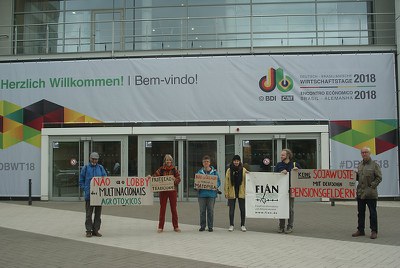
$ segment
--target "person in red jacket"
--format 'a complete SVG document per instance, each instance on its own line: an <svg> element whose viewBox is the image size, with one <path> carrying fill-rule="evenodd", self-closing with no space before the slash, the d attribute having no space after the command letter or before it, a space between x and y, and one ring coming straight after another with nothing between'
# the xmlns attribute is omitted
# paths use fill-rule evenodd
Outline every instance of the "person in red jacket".
<svg viewBox="0 0 400 268"><path fill-rule="evenodd" d="M175 190L171 191L163 191L159 192L160 208L159 216L158 233L163 232L165 220L166 207L168 198L170 201L170 205L172 216L172 221L173 227L175 232L181 232L181 231L178 225L177 200L177 192L178 186L181 180L180 177L180 173L178 169L173 165L173 159L170 154L166 154L164 158L164 163L153 175L154 177L159 176L166 176L173 175L174 178Z"/></svg>

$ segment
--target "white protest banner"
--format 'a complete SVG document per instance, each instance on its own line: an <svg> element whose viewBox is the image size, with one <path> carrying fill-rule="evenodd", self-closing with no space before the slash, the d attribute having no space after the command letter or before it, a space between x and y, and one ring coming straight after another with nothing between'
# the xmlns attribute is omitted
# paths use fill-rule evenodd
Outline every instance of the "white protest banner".
<svg viewBox="0 0 400 268"><path fill-rule="evenodd" d="M170 191L176 190L175 189L174 182L174 178L171 174L171 176L165 176L151 177L151 187L153 192Z"/></svg>
<svg viewBox="0 0 400 268"><path fill-rule="evenodd" d="M246 217L251 218L274 218L285 219L289 218L289 174L284 175L280 173L251 172L246 175Z"/></svg>
<svg viewBox="0 0 400 268"><path fill-rule="evenodd" d="M214 175L204 174L195 174L194 185L194 189L199 189L216 190L217 188L217 184L218 176Z"/></svg>
<svg viewBox="0 0 400 268"><path fill-rule="evenodd" d="M153 195L150 188L150 179L145 177L93 177L91 181L90 190L90 202L91 206L115 206L138 205L153 205Z"/></svg>
<svg viewBox="0 0 400 268"><path fill-rule="evenodd" d="M354 199L356 196L356 173L352 170L339 170L317 169L299 169L301 170L291 172L291 197L314 198L323 198L346 199Z"/></svg>

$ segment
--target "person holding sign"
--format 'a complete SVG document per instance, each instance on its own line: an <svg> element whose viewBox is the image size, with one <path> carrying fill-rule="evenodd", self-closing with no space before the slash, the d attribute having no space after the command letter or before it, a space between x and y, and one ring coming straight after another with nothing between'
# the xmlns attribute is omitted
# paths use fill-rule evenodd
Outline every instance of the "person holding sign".
<svg viewBox="0 0 400 268"><path fill-rule="evenodd" d="M277 164L274 169L274 172L280 172L284 174L285 174L289 173L289 180L290 180L290 172L293 170L297 170L302 168L297 164L298 163L292 161L293 155L290 149L283 149L280 154L281 162L277 163ZM293 197L289 197L289 217L287 227L285 231L285 219L279 219L279 224L278 233L284 233L288 234L293 232L294 214L294 199ZM289 187L290 185L290 181L289 182Z"/></svg>
<svg viewBox="0 0 400 268"><path fill-rule="evenodd" d="M356 179L358 181L357 190L358 224L357 231L351 235L354 237L363 236L365 235L365 216L366 206L368 206L370 214L370 226L371 230L370 239L376 239L378 230L377 211L377 202L378 196L377 187L382 180L382 174L380 166L376 162L371 159L370 154L370 148L364 146L361 150L362 161L358 167Z"/></svg>
<svg viewBox="0 0 400 268"><path fill-rule="evenodd" d="M209 156L205 155L202 160L203 167L196 173L203 175L210 175L217 178L217 182L214 189L206 189L198 188L198 198L200 213L200 232L205 231L206 223L207 218L208 231L213 233L213 220L215 200L217 196L218 188L221 183L219 175L217 171L211 164L211 160Z"/></svg>
<svg viewBox="0 0 400 268"><path fill-rule="evenodd" d="M232 160L231 164L226 172L226 177L224 186L225 196L228 200L230 226L228 230L231 232L234 231L234 218L236 199L238 199L241 217L241 229L244 233L246 231L245 222L245 188L246 174L247 170L244 168L239 155L235 155Z"/></svg>
<svg viewBox="0 0 400 268"><path fill-rule="evenodd" d="M177 187L181 180L180 177L180 173L178 169L173 165L173 159L170 154L166 154L164 158L164 162L162 166L154 173L153 177L164 176L172 175L174 177L174 181L175 189L170 191L159 191L160 206L158 232L159 233L163 232L165 220L166 206L169 198L172 217L172 221L173 227L175 232L181 232L181 231L178 225L177 200Z"/></svg>
<svg viewBox="0 0 400 268"><path fill-rule="evenodd" d="M90 206L90 190L91 180L95 177L103 177L108 175L102 165L98 164L99 156L98 152L92 152L90 155L90 162L82 168L80 173L79 184L80 188L84 190L85 202L86 218L85 222L86 232L86 237L90 237L95 236L99 237L103 236L99 233L101 222L101 214L102 206ZM92 220L92 215L94 211L94 220Z"/></svg>

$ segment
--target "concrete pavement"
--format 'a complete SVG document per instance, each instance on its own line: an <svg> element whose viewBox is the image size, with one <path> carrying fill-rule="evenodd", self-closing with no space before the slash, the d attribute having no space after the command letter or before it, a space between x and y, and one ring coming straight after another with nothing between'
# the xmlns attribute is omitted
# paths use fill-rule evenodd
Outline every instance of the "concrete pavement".
<svg viewBox="0 0 400 268"><path fill-rule="evenodd" d="M27 202L0 202L0 249L1 253L0 267L235 267L397 267L400 263L400 232L398 226L400 211L400 201L378 201L379 230L378 239L372 241L368 236L352 238L350 234L356 230L356 208L353 202L336 202L334 207L330 203L314 202L295 202L295 222L294 233L288 235L276 233L277 220L267 219L247 219L246 225L249 230L245 233L238 230L227 232L228 208L224 202L217 202L215 210L215 229L214 233L198 232L198 202L179 202L178 209L181 233L173 233L171 223L167 222L163 233L157 234L158 205L137 207L104 207L102 219L101 238L96 237L88 238L84 237L84 202L43 202L35 201L32 206L26 206ZM239 222L238 212L234 221ZM167 210L167 221L170 216Z"/></svg>

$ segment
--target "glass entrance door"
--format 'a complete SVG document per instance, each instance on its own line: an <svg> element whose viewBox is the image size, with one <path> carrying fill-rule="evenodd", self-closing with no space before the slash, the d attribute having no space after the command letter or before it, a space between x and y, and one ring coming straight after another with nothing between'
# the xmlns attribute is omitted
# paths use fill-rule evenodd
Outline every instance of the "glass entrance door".
<svg viewBox="0 0 400 268"><path fill-rule="evenodd" d="M211 160L211 165L219 171L218 158L218 140L187 140L185 145L186 149L185 165L185 169L187 170L187 178L184 182L183 186L183 194L186 199L197 198L197 191L194 190L194 178L196 173L202 166L202 159L204 155L209 155Z"/></svg>
<svg viewBox="0 0 400 268"><path fill-rule="evenodd" d="M242 155L242 160L245 167L252 172L273 172L275 165L282 160L280 160L280 153L282 149L287 148L291 150L294 156L293 161L298 162L303 169L312 169L320 167L318 152L321 150L318 147L320 143L318 136L310 134L282 134L278 135L266 134L258 134L256 135L240 135L236 136L237 152Z"/></svg>
<svg viewBox="0 0 400 268"><path fill-rule="evenodd" d="M54 200L81 200L83 197L81 189L79 187L79 177L82 167L89 162L89 156L90 152L95 151L99 153L99 163L103 165L106 171L109 176L123 176L127 174L127 160L124 156L125 150L126 139L122 138L98 137L52 137L50 140L51 155L50 156L51 166L51 177L50 181L51 197Z"/></svg>
<svg viewBox="0 0 400 268"><path fill-rule="evenodd" d="M52 196L54 198L61 198L65 197L72 198L79 198L80 194L79 187L79 173L81 168L83 164L83 152L81 149L82 147L79 140L62 141L59 140L51 142L52 156L52 170L51 174Z"/></svg>
<svg viewBox="0 0 400 268"><path fill-rule="evenodd" d="M205 154L211 157L212 164L217 170L220 166L223 170L219 172L222 181L225 171L223 167L224 159L224 136L213 136L201 137L193 135L190 136L143 136L139 137L139 151L139 159L138 163L139 167L139 175L143 176L152 174L162 165L165 154L171 154L174 159L174 164L179 170L181 174L181 183L179 188L178 197L180 201L185 200L189 200L197 198L197 192L193 189L195 173L202 167L202 159Z"/></svg>

